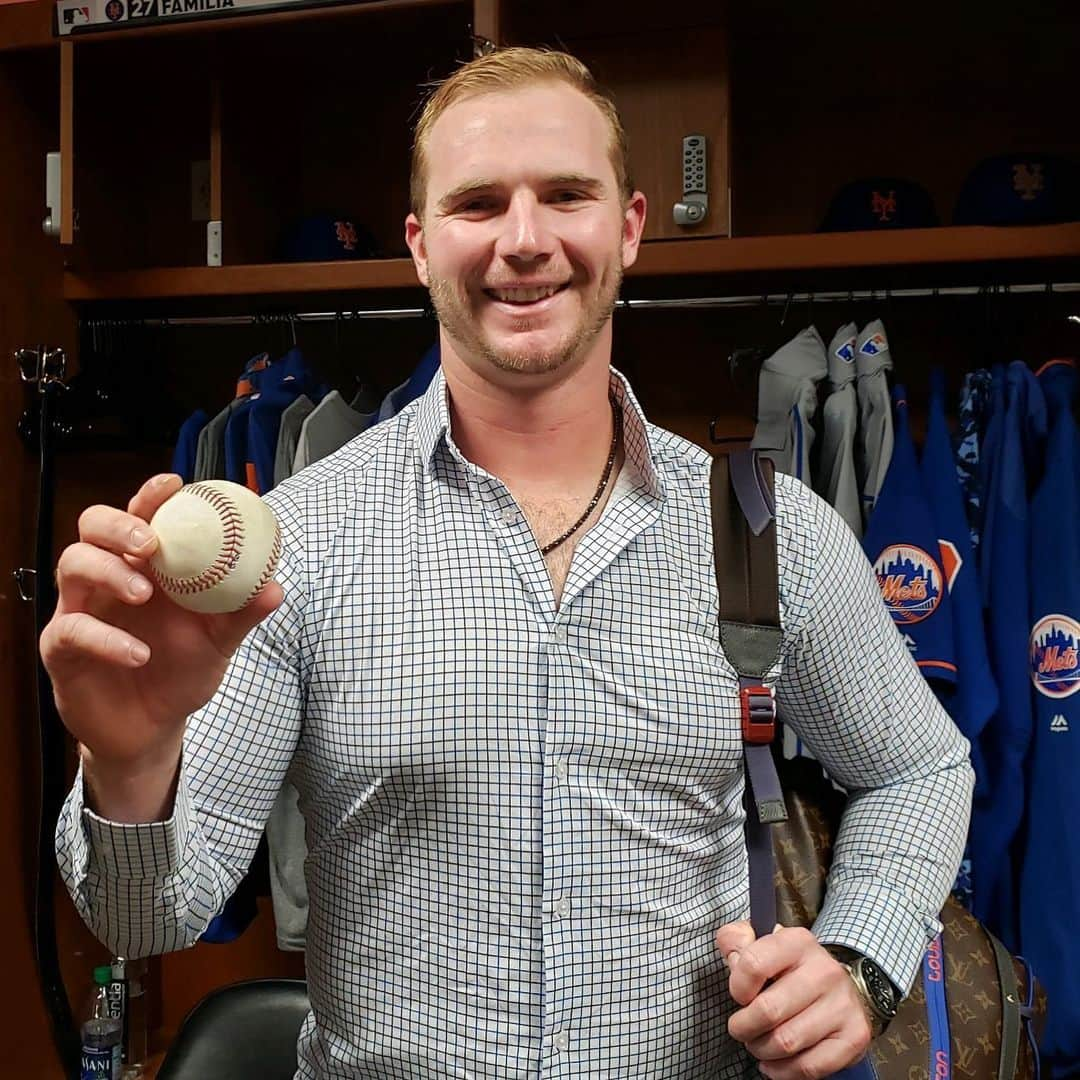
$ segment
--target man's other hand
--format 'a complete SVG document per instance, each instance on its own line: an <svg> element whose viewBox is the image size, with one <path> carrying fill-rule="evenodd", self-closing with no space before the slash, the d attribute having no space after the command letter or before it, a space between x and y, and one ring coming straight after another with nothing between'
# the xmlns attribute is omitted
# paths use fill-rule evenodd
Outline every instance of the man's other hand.
<svg viewBox="0 0 1080 1080"><path fill-rule="evenodd" d="M819 1080L862 1059L871 1041L871 1029L866 1007L846 969L820 945L809 929L776 927L773 932L758 939L748 921L725 925L716 932L716 944L730 970L729 991L740 1008L729 1018L728 1031L760 1062L760 1071L771 1080Z"/></svg>

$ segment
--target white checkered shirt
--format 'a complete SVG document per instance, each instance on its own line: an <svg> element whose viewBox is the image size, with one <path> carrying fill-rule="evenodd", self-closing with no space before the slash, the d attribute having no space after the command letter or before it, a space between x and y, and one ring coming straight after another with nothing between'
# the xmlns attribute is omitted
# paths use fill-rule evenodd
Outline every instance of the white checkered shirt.
<svg viewBox="0 0 1080 1080"><path fill-rule="evenodd" d="M579 542L558 608L537 542L503 483L465 460L451 439L444 379L406 410L285 483L267 497L284 527L283 606L249 635L211 703L190 718L174 815L165 823L111 825L84 808L78 777L57 828L61 871L84 919L112 950L133 957L191 946L242 878L289 765L307 824L309 912L307 971L313 1011L301 1031L299 1078L664 1078L686 1080L743 1075L749 1060L725 1031L732 1004L713 931L749 914L737 677L719 648L706 451L647 423L624 379L613 372L612 389L624 412L627 467L636 479ZM912 978L958 864L966 831L971 782L966 743L930 693L885 610L870 567L848 527L804 485L778 474L776 496L783 649L772 683L787 719L840 783L852 793L817 934L875 957L901 988Z"/></svg>

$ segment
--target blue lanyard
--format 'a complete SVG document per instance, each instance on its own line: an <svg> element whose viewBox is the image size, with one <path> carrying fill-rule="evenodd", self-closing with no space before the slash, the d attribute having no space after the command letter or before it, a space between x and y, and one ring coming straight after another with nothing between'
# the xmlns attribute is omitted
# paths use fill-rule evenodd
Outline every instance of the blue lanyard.
<svg viewBox="0 0 1080 1080"><path fill-rule="evenodd" d="M945 986L945 965L942 938L939 933L931 943L923 958L924 985L930 1036L929 1077L933 1080L951 1080L950 1031Z"/></svg>

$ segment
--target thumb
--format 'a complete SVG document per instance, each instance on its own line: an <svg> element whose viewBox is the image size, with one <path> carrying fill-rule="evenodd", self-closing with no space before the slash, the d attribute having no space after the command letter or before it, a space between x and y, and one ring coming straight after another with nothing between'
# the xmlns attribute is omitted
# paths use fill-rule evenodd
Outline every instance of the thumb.
<svg viewBox="0 0 1080 1080"><path fill-rule="evenodd" d="M216 622L212 632L222 652L227 656L231 656L254 627L278 608L284 599L283 589L275 580L266 584L255 597L239 611L210 617Z"/></svg>
<svg viewBox="0 0 1080 1080"><path fill-rule="evenodd" d="M750 922L746 920L742 920L721 926L716 932L715 938L716 946L727 963L731 967L739 952L756 940L756 935Z"/></svg>

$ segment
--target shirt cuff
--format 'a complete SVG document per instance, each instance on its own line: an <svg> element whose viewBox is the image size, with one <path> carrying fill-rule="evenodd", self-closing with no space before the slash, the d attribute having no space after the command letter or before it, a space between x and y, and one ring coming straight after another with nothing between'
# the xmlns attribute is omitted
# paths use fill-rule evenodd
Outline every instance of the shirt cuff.
<svg viewBox="0 0 1080 1080"><path fill-rule="evenodd" d="M100 816L85 805L85 794L82 766L80 762L74 785L72 812L80 814L83 832L93 864L99 872L112 878L128 880L145 880L166 878L178 872L183 864L183 852L191 852L193 820L191 803L182 762L180 769L172 815L163 821L141 824L116 823Z"/></svg>
<svg viewBox="0 0 1080 1080"><path fill-rule="evenodd" d="M942 927L937 920L928 920L901 901L894 890L874 882L859 882L828 889L822 912L814 923L813 931L821 944L844 946L874 960L905 997L910 992L925 950Z"/></svg>

